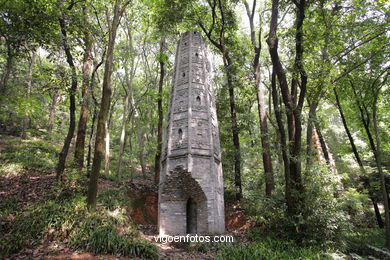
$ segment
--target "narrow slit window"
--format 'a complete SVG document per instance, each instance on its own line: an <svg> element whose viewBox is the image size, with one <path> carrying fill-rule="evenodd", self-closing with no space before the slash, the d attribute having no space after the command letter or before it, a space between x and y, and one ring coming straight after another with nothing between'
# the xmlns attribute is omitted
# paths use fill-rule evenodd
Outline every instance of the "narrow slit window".
<svg viewBox="0 0 390 260"><path fill-rule="evenodd" d="M184 71L182 74L182 77L186 77L184 76L186 75Z"/></svg>
<svg viewBox="0 0 390 260"><path fill-rule="evenodd" d="M197 104L200 105L201 105L201 100L200 96L197 96L196 99Z"/></svg>
<svg viewBox="0 0 390 260"><path fill-rule="evenodd" d="M183 138L183 132L181 128L178 130L178 134L179 140L182 140Z"/></svg>

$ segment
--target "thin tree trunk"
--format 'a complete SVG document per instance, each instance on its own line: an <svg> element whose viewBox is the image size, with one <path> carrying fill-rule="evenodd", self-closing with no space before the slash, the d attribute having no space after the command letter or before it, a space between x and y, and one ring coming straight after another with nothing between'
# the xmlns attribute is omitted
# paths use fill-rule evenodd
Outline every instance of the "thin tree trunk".
<svg viewBox="0 0 390 260"><path fill-rule="evenodd" d="M307 125L306 140L306 146L307 144L306 151L306 170L308 171L310 168L312 164L312 158L314 154L313 149L312 138L314 127L314 123L316 116L317 103L315 102L311 102L309 106L309 113Z"/></svg>
<svg viewBox="0 0 390 260"><path fill-rule="evenodd" d="M95 124L97 116L97 110L95 105L93 113L91 129L89 139L88 146L87 163L87 177L90 177L90 164L91 160L92 144L94 134Z"/></svg>
<svg viewBox="0 0 390 260"><path fill-rule="evenodd" d="M380 178L381 184L381 188L384 204L385 213L386 233L386 242L385 244L388 249L390 249L390 217L389 198L387 192L386 185L385 176L383 172L382 165L381 143L377 121L377 104L379 92L379 88L375 92L374 97L374 101L372 106L373 112L373 121L374 131L376 142L376 146L375 159Z"/></svg>
<svg viewBox="0 0 390 260"><path fill-rule="evenodd" d="M239 134L239 130L237 120L237 116L235 100L234 87L233 75L234 69L234 65L230 57L229 52L226 48L225 37L225 27L227 23L225 19L225 14L224 7L221 0L213 1L213 5L210 0L208 3L212 10L213 19L216 19L216 8L218 8L221 16L221 27L217 41L213 39L212 35L213 25L208 32L207 30L201 21L197 21L199 25L206 35L212 44L221 52L223 59L224 65L224 69L226 74L227 80L227 85L229 93L229 97L230 113L232 129L232 139L234 147L234 178L235 192L236 200L241 200L242 196L241 169L241 156Z"/></svg>
<svg viewBox="0 0 390 260"><path fill-rule="evenodd" d="M76 122L75 117L76 107L76 103L75 99L77 88L77 74L72 55L67 40L66 24L65 19L65 14L62 14L59 20L62 36L63 34L63 45L65 52L68 64L71 69L72 73L71 78L71 87L69 91L70 104L69 107L70 117L70 121L67 135L65 139L63 147L59 155L59 160L56 169L56 179L61 182L63 178L63 173L65 166L66 160L71 142L74 135L75 128Z"/></svg>
<svg viewBox="0 0 390 260"><path fill-rule="evenodd" d="M345 118L339 98L336 88L333 88L334 93L335 95L337 107L341 117L344 128L349 140L353 153L358 164L363 170L365 172L362 161L359 154L352 135L349 128Z"/></svg>
<svg viewBox="0 0 390 260"><path fill-rule="evenodd" d="M30 103L30 99L32 88L32 87L33 67L35 62L35 51L33 51L31 55L31 59L30 60L28 73L26 85L27 85L27 96L26 96L28 104ZM27 130L30 119L29 114L29 109L27 106L25 113L22 124L22 131L21 136L23 139L26 138L26 130Z"/></svg>
<svg viewBox="0 0 390 260"><path fill-rule="evenodd" d="M95 78L99 67L104 63L105 51L102 56L102 58L100 62L95 66L91 76L90 85L91 86L89 86L92 99L94 103L93 108L93 115L91 128L88 145L87 164L87 177L90 177L90 171L92 147L93 139L95 132L95 125L98 114L97 107L98 107L98 103L93 92L95 84Z"/></svg>
<svg viewBox="0 0 390 260"><path fill-rule="evenodd" d="M126 133L127 132L126 127L127 120L129 112L130 95L127 90L126 95L124 102L124 109L123 113L121 129L120 144L120 148L118 158L118 171L117 173L118 177L121 177L122 175L123 161L123 155L125 147Z"/></svg>
<svg viewBox="0 0 390 260"><path fill-rule="evenodd" d="M115 42L116 35L119 24L124 11L129 2L125 3L121 9L120 5L122 0L116 0L114 6L114 13L112 21L108 21L109 25L109 36L105 66L101 104L98 118L97 131L95 145L94 156L90 180L88 190L87 205L90 210L96 210L98 181L101 165L104 155L104 147L105 127L108 117L111 99L111 79L113 68L113 61Z"/></svg>
<svg viewBox="0 0 390 260"><path fill-rule="evenodd" d="M90 95L89 91L91 67L92 59L92 41L90 33L86 30L84 40L85 47L84 52L82 72L82 77L83 81L82 86L82 103L78 125L78 129L76 142L74 156L75 161L77 166L81 169L84 165L85 142L87 127L89 104ZM87 18L84 12L84 21L87 22Z"/></svg>
<svg viewBox="0 0 390 260"><path fill-rule="evenodd" d="M228 70L231 70L233 66L229 58L226 65L225 63L225 67L227 70L227 79L229 94L230 114L231 118L232 130L232 134L234 149L234 178L236 193L236 200L241 200L242 196L242 192L241 169L241 156L239 136L239 132L237 120L237 116L235 100L234 85L232 78L231 72Z"/></svg>
<svg viewBox="0 0 390 260"><path fill-rule="evenodd" d="M277 123L279 133L281 148L282 157L284 166L285 188L285 196L286 202L288 209L293 207L292 203L291 194L291 183L290 168L289 164L290 164L288 152L287 139L285 129L282 118L281 109L280 105L277 91L276 74L273 69L272 74L271 82L272 92L272 97L275 115Z"/></svg>
<svg viewBox="0 0 390 260"><path fill-rule="evenodd" d="M138 149L138 157L140 164L143 177L146 178L146 171L145 158L144 149L145 143L144 145L145 134L142 127L141 118L140 114L136 110L135 117L137 127L137 131Z"/></svg>
<svg viewBox="0 0 390 260"><path fill-rule="evenodd" d="M53 93L52 102L50 107L49 118L47 128L49 135L50 135L53 129L54 122L55 116L55 112L56 110L59 97L59 88L54 88Z"/></svg>
<svg viewBox="0 0 390 260"><path fill-rule="evenodd" d="M287 201L287 215L296 216L300 214L304 206L304 188L301 175L301 158L300 160L301 148L302 124L301 120L303 104L305 99L307 80L307 76L302 63L303 57L303 33L302 28L305 15L306 1L302 0L298 2L294 2L297 8L295 26L296 26L295 39L296 46L294 68L292 78L291 89L289 89L287 81L286 73L281 63L278 53L278 43L277 32L278 18L279 0L272 0L272 10L269 36L267 41L274 71L278 78L283 102L285 106L287 119L287 126L289 138L289 153L288 157L289 163L289 173L291 180L291 189L290 202ZM300 92L298 96L298 84L300 87Z"/></svg>
<svg viewBox="0 0 390 260"><path fill-rule="evenodd" d="M106 176L107 175L109 174L110 162L110 140L109 125L107 121L106 123L106 127L105 132L106 136L105 137L105 168L104 172Z"/></svg>
<svg viewBox="0 0 390 260"><path fill-rule="evenodd" d="M133 84L133 80L136 69L134 65L134 61L135 59L133 55L134 54L134 50L132 34L132 26L127 25L127 35L129 48L126 54L126 63L127 65L127 60L130 56L131 61L130 62L130 73L128 66L125 66L125 70L126 86L125 90L126 94L124 102L124 109L123 113L121 129L120 144L120 148L118 158L118 169L117 173L118 177L122 177L123 160L123 156L125 148L127 131L127 124L129 115L130 107L130 99L132 98Z"/></svg>
<svg viewBox="0 0 390 260"><path fill-rule="evenodd" d="M163 116L163 109L162 104L163 92L163 88L165 73L165 64L162 56L163 56L164 52L165 38L166 37L162 36L160 42L160 56L161 56L159 61L160 67L160 77L158 87L158 91L157 108L158 114L157 137L157 146L155 158L155 166L154 168L155 172L154 181L157 185L159 181L160 171L160 164L162 145L162 138Z"/></svg>
<svg viewBox="0 0 390 260"><path fill-rule="evenodd" d="M106 123L105 135L105 166L104 171L105 175L109 175L110 173L110 161L111 157L110 150L110 133L111 121L113 116L114 110L115 105L117 100L114 101L116 102L112 102L112 105L110 109L109 108L110 114L109 112L109 117Z"/></svg>
<svg viewBox="0 0 390 260"><path fill-rule="evenodd" d="M322 152L324 156L325 160L328 165L330 165L330 159L328 149L324 138L322 134L320 126L318 121L317 119L313 122L315 122L315 127L319 140L321 147Z"/></svg>
<svg viewBox="0 0 390 260"><path fill-rule="evenodd" d="M333 88L334 93L335 95L336 103L344 128L349 140L355 159L357 162L359 166L361 172L363 176L367 175L362 161L359 154L352 135L349 128L345 118L339 98L336 88ZM381 228L385 227L384 226L382 218L378 208L377 202L373 194L369 190L369 195L374 207L375 213L377 220L378 226ZM367 180L367 186L370 186L369 180ZM367 187L371 190L373 188Z"/></svg>
<svg viewBox="0 0 390 260"><path fill-rule="evenodd" d="M12 69L13 67L13 63L15 54L13 52L13 47L9 44L7 44L7 54L5 66L3 69L3 72L0 83L0 94L5 95L6 93L8 82L10 78Z"/></svg>
<svg viewBox="0 0 390 260"><path fill-rule="evenodd" d="M262 154L262 158L265 176L265 193L267 197L271 196L274 189L274 178L273 174L271 154L270 149L270 145L268 141L269 137L266 109L266 104L265 99L264 90L261 83L261 66L260 62L261 46L261 28L258 36L259 38L258 42L256 41L255 34L254 22L253 20L256 9L256 0L253 1L253 6L251 11L248 3L244 0L244 3L250 23L251 39L255 54L253 65L254 72L255 78L255 85L257 88L257 100L259 119L261 134Z"/></svg>

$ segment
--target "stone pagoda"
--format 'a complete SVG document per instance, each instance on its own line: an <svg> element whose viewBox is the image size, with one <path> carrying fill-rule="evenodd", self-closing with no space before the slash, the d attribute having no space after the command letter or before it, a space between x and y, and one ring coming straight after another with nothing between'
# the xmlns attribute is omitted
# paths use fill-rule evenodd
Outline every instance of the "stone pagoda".
<svg viewBox="0 0 390 260"><path fill-rule="evenodd" d="M160 235L205 234L217 234L224 233L225 229L224 200L223 182L218 125L214 97L211 85L211 66L207 56L205 41L199 33L194 31L188 31L181 36L177 49L175 61L175 69L172 86L161 163L161 168L159 188L158 219L158 227Z"/></svg>

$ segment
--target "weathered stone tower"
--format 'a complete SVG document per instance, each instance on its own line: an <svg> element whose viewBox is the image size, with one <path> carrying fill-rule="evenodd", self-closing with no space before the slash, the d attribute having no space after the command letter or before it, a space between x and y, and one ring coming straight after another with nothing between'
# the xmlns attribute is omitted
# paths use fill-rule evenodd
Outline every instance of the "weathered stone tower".
<svg viewBox="0 0 390 260"><path fill-rule="evenodd" d="M200 34L192 30L182 35L176 52L175 69L172 87L164 142L161 163L161 169L159 190L158 223L160 235L197 234L216 234L223 233L225 228L222 169L220 153L219 134L214 98L210 82L211 69L204 40Z"/></svg>

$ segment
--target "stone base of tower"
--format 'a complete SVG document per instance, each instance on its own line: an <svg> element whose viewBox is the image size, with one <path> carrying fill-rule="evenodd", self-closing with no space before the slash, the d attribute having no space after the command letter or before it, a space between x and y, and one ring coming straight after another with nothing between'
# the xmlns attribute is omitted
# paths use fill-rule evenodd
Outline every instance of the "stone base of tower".
<svg viewBox="0 0 390 260"><path fill-rule="evenodd" d="M223 205L223 197L221 197L222 201L218 201L218 196L209 192L204 192L199 182L187 171L181 167L177 167L167 175L165 181L160 184L159 213L159 220L158 227L160 235L209 234L221 234L225 232L224 213L224 209L219 205Z"/></svg>

